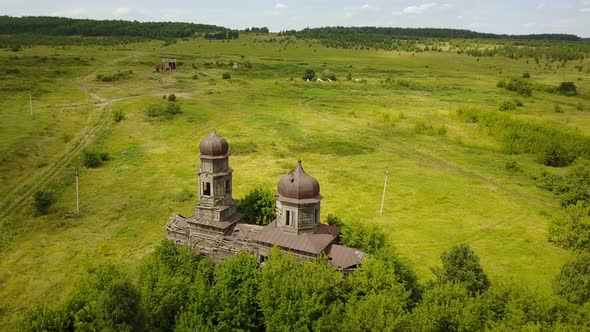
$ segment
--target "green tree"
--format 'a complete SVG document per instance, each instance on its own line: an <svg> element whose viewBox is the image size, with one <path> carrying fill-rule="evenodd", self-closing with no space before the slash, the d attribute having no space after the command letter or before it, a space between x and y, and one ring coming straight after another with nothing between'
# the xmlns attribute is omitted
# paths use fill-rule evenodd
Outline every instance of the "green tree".
<svg viewBox="0 0 590 332"><path fill-rule="evenodd" d="M242 199L238 203L238 210L244 213L243 221L252 224L265 225L276 219L275 200L273 192L266 188L258 187L253 189Z"/></svg>
<svg viewBox="0 0 590 332"><path fill-rule="evenodd" d="M561 82L559 86L557 87L556 92L562 95L569 96L573 96L576 94L577 90L576 85L572 82Z"/></svg>
<svg viewBox="0 0 590 332"><path fill-rule="evenodd" d="M219 331L250 331L261 330L263 325L261 314L256 301L256 296L258 292L258 281L259 267L255 257L245 252L241 251L235 256L224 261L216 267L214 278L214 284L211 290L211 298L214 299L214 321L215 329Z"/></svg>
<svg viewBox="0 0 590 332"><path fill-rule="evenodd" d="M432 269L437 278L439 284L449 283L458 284L466 288L472 294L482 293L489 288L490 282L479 262L479 258L469 245L465 244L459 244L454 246L448 251L446 251L441 255L442 267L437 267Z"/></svg>
<svg viewBox="0 0 590 332"><path fill-rule="evenodd" d="M572 204L567 206L554 216L552 218L549 225L549 240L557 244L562 247L579 251L586 251L590 252L590 205L579 200L576 205Z"/></svg>
<svg viewBox="0 0 590 332"><path fill-rule="evenodd" d="M308 80L312 81L313 80L314 80L316 75L314 70L310 69L306 69L303 76L303 80L307 81Z"/></svg>
<svg viewBox="0 0 590 332"><path fill-rule="evenodd" d="M582 254L564 265L554 281L553 286L555 293L560 296L573 303L579 304L583 304L590 301L590 254Z"/></svg>
<svg viewBox="0 0 590 332"><path fill-rule="evenodd" d="M139 278L139 286L142 295L141 302L142 309L145 313L146 328L151 331L173 331L175 324L175 320L182 307L188 304L190 288L200 272L200 260L196 254L186 246L177 246L171 241L164 239L152 254L143 259L140 269Z"/></svg>
<svg viewBox="0 0 590 332"><path fill-rule="evenodd" d="M276 246L270 254L261 270L259 288L257 299L263 315L266 330L274 331L311 330L324 313L330 313L331 304L336 300L342 284L342 274L329 266L325 259L309 262L299 262L290 254L281 252Z"/></svg>
<svg viewBox="0 0 590 332"><path fill-rule="evenodd" d="M34 205L36 210L41 214L46 214L48 213L50 208L53 204L55 202L55 198L54 194L50 191L44 190L40 190L34 193Z"/></svg>

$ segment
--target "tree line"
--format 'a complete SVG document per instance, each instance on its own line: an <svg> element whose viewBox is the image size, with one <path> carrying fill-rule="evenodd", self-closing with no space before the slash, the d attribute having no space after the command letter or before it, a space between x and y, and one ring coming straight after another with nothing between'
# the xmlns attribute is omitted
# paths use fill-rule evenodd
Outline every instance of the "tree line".
<svg viewBox="0 0 590 332"><path fill-rule="evenodd" d="M233 37L237 31L214 25L174 22L146 22L115 20L105 20L77 19L58 17L33 16L21 17L0 16L0 35L28 34L32 34L56 36L108 36L131 37L141 37L151 39L159 39L164 40L172 38L181 38L190 37L196 34L213 34L221 32L225 34L230 33Z"/></svg>

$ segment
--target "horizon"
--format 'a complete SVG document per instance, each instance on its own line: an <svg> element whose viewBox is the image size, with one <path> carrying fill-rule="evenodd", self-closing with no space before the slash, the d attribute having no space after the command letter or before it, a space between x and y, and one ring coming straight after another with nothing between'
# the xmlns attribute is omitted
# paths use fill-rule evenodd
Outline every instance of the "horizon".
<svg viewBox="0 0 590 332"><path fill-rule="evenodd" d="M49 16L79 19L124 20L146 22L181 22L216 25L239 30L252 27L268 27L273 33L286 30L335 26L356 27L367 26L384 27L462 29L485 33L516 35L543 34L570 34L585 38L590 37L590 25L583 23L590 19L590 0L582 0L565 2L535 1L528 0L513 5L507 1L479 4L477 8L464 5L466 1L443 2L415 1L345 1L341 2L327 1L316 3L310 0L299 1L257 1L253 3L242 3L236 0L230 0L226 5L194 3L181 0L174 9L166 8L160 9L159 4L152 0L136 5L125 2L106 0L98 6L84 0L71 7L69 2L58 0L51 3L35 4L31 1L0 0L0 10L4 16Z"/></svg>

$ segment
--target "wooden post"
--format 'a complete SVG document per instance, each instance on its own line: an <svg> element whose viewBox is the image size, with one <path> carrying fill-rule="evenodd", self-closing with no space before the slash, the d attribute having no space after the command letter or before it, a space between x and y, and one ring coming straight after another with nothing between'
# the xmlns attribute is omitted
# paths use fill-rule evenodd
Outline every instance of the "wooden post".
<svg viewBox="0 0 590 332"><path fill-rule="evenodd" d="M75 175L76 177L76 209L78 215L79 213L79 172L77 167L76 169Z"/></svg>
<svg viewBox="0 0 590 332"><path fill-rule="evenodd" d="M86 84L84 84L84 88L85 92L86 103L87 105L89 104L88 95L87 88Z"/></svg>
<svg viewBox="0 0 590 332"><path fill-rule="evenodd" d="M32 95L33 94L29 93L29 99L30 113L31 117L33 116L33 112L32 99Z"/></svg>
<svg viewBox="0 0 590 332"><path fill-rule="evenodd" d="M384 204L386 189L388 180L389 172L387 169L385 172L385 178L383 191L382 196L381 206L380 211L380 215L382 215L383 214Z"/></svg>

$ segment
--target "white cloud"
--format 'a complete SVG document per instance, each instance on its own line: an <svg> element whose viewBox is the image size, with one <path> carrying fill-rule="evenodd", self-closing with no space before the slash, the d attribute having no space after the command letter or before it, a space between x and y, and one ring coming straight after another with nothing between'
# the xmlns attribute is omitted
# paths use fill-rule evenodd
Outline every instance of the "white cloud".
<svg viewBox="0 0 590 332"><path fill-rule="evenodd" d="M590 7L584 7L586 8L582 8L581 7L580 12L590 12Z"/></svg>
<svg viewBox="0 0 590 332"><path fill-rule="evenodd" d="M545 8L545 4L543 3L539 3L536 7L537 10L540 10Z"/></svg>
<svg viewBox="0 0 590 332"><path fill-rule="evenodd" d="M56 16L73 17L77 17L87 13L89 11L85 8L70 8L72 9L68 9L51 13L51 16Z"/></svg>
<svg viewBox="0 0 590 332"><path fill-rule="evenodd" d="M404 8L400 11L393 11L391 15L400 15L404 14L413 15L419 15L432 10L444 11L449 9L453 7L453 5L447 3L439 4L435 2L428 3L424 3L419 5L412 5Z"/></svg>
<svg viewBox="0 0 590 332"><path fill-rule="evenodd" d="M530 22L522 24L523 27L526 28L531 28L536 26L536 23L534 22Z"/></svg>
<svg viewBox="0 0 590 332"><path fill-rule="evenodd" d="M276 3L275 7L274 8L274 9L279 10L287 9L288 7L288 5L281 3Z"/></svg>
<svg viewBox="0 0 590 332"><path fill-rule="evenodd" d="M130 8L124 7L118 7L120 8L116 8L113 12L113 15L118 16L128 15L130 12Z"/></svg>
<svg viewBox="0 0 590 332"><path fill-rule="evenodd" d="M459 20L463 20L464 17L461 15L455 17Z"/></svg>

